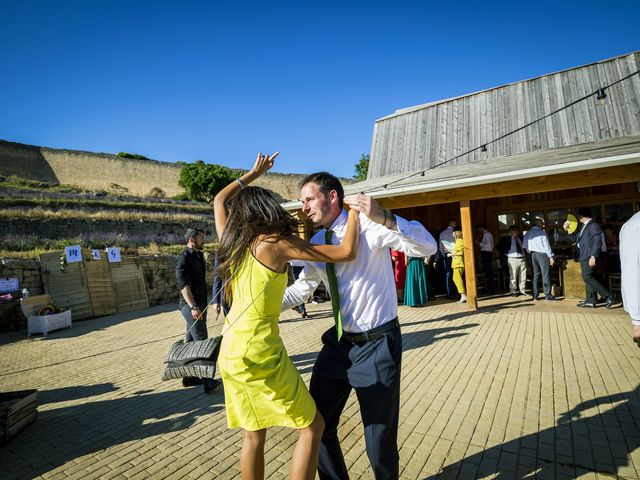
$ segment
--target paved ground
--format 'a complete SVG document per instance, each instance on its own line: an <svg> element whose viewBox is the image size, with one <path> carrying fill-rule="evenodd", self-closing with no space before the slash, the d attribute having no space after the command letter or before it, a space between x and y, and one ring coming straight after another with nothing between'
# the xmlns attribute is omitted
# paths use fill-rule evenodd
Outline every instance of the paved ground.
<svg viewBox="0 0 640 480"><path fill-rule="evenodd" d="M622 310L581 311L568 301L536 304L519 299L501 298L482 302L480 311L470 314L465 306L437 301L424 308L400 308L404 348L399 441L402 479L470 478L640 478L640 350L630 340L630 322ZM0 334L0 391L36 388L40 391L38 420L0 449L0 479L25 478L238 479L238 460L241 432L227 430L222 391L206 396L199 387L183 388L176 382L160 382L163 359L170 344L182 335L183 327L177 311L167 306L78 322L69 330L52 332L48 338L25 338L23 333ZM303 321L292 311L284 315L280 328L289 352L307 382L320 345L319 336L331 323L328 303L310 307L313 318ZM357 404L352 395L344 412L340 432L351 478L372 478L364 448ZM267 478L287 478L288 462L296 436L293 430L272 429L267 436Z"/></svg>

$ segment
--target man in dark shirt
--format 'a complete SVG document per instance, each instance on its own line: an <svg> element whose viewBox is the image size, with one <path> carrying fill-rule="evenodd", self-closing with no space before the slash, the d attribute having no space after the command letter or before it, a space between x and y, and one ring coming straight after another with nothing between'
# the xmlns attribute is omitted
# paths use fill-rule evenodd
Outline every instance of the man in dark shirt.
<svg viewBox="0 0 640 480"><path fill-rule="evenodd" d="M176 284L180 293L179 308L186 322L186 342L197 340L205 340L208 336L206 321L207 294L205 278L206 267L202 250L205 242L205 235L204 230L197 228L189 228L185 236L187 243L185 250L178 256L176 263ZM207 379L201 380L195 377L184 377L183 386L187 387L203 383L205 393L210 393L220 382L214 379Z"/></svg>

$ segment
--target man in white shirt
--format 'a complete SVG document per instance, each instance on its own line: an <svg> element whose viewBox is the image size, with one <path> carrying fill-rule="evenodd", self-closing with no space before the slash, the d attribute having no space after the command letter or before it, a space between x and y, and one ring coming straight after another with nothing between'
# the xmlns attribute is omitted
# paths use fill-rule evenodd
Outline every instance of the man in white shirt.
<svg viewBox="0 0 640 480"><path fill-rule="evenodd" d="M491 233L486 228L484 224L477 225L477 229L481 237L481 241L476 243L479 245L480 249L481 262L485 276L486 282L486 287L485 292L489 294L495 293L493 270L493 261L494 239Z"/></svg>
<svg viewBox="0 0 640 480"><path fill-rule="evenodd" d="M544 224L544 220L540 218L535 218L535 225L524 235L524 248L531 253L531 260L533 269L532 288L532 298L535 302L538 298L539 281L542 276L543 290L546 300L552 301L556 298L551 294L550 268L555 264L554 254L552 250L546 233L543 228Z"/></svg>
<svg viewBox="0 0 640 480"><path fill-rule="evenodd" d="M451 252L447 245L452 248L454 241L453 232L455 227L457 227L457 221L454 219L448 219L448 227L440 233L439 238L438 246L443 259L446 291L448 298L454 298L457 291L453 283L452 255L446 255Z"/></svg>
<svg viewBox="0 0 640 480"><path fill-rule="evenodd" d="M512 225L509 229L509 235L501 239L498 244L497 248L504 257L506 257L510 279L510 291L512 296L517 296L525 294L527 268L523 245L523 240L518 225Z"/></svg>
<svg viewBox="0 0 640 480"><path fill-rule="evenodd" d="M640 346L640 211L624 224L620 232L619 239L619 245L621 268L621 285L624 309L631 316L633 327L633 340Z"/></svg>
<svg viewBox="0 0 640 480"><path fill-rule="evenodd" d="M344 191L338 179L324 171L307 176L301 183L301 198L305 214L315 225L324 227L312 238L311 243L339 243L344 237L347 215L343 208L343 202L360 212L360 231L357 258L351 262L334 264L337 292L339 303L333 311L337 323L341 319L343 332L340 339L335 325L322 335L323 346L315 363L310 384L310 391L325 422L325 429L322 440L318 470L321 479L349 479L337 433L339 419L352 388L356 390L364 426L367 451L376 479L397 479L399 474L399 460L397 442L402 344L398 320L394 278L389 258L391 248L415 257L428 257L437 251L436 241L419 222L406 220L385 210L371 197L361 194L344 198ZM321 280L330 287L329 269L325 263L307 262L298 280L285 291L282 310L301 303L314 291Z"/></svg>

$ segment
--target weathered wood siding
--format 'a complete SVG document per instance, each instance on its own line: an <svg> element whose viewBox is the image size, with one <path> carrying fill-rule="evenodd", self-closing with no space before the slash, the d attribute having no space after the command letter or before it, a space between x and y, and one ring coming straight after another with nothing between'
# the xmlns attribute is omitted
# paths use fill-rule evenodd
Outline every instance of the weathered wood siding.
<svg viewBox="0 0 640 480"><path fill-rule="evenodd" d="M368 178L372 178L427 169L499 137L640 69L640 52L625 56L505 86L420 108L410 109L376 121L374 129ZM488 146L486 152L476 151L449 164L462 164L499 156L506 156L614 138L640 134L640 74L634 76L608 89L606 99L602 105L594 96L517 133Z"/></svg>

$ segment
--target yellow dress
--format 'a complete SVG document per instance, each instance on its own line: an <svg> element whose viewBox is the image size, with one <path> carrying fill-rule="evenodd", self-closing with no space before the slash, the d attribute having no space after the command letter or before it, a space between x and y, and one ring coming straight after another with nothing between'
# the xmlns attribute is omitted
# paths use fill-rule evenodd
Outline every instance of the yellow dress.
<svg viewBox="0 0 640 480"><path fill-rule="evenodd" d="M298 371L288 356L279 333L278 321L283 297L287 284L287 274L275 272L262 264L249 252L242 263L237 276L232 282L233 303L225 323L218 364L224 388L228 427L254 431L273 426L303 428L312 423L316 413L316 406Z"/></svg>

